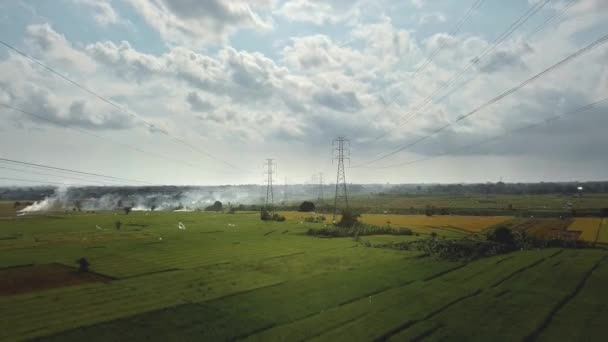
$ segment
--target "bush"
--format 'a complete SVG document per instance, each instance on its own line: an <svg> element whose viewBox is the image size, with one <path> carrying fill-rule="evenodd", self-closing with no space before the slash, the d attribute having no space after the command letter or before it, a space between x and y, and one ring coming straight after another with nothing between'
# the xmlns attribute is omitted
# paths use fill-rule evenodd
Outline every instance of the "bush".
<svg viewBox="0 0 608 342"><path fill-rule="evenodd" d="M222 202L218 201L215 201L214 204L205 208L205 211L216 211L218 212L223 210L223 207Z"/></svg>
<svg viewBox="0 0 608 342"><path fill-rule="evenodd" d="M84 273L89 271L89 268L90 264L87 259L86 259L83 257L75 261L79 265L78 272L80 273Z"/></svg>
<svg viewBox="0 0 608 342"><path fill-rule="evenodd" d="M261 220L266 221L271 220L272 216L271 218L270 212L265 208L262 208L260 214L260 216Z"/></svg>
<svg viewBox="0 0 608 342"><path fill-rule="evenodd" d="M345 228L350 228L359 225L359 223L358 219L360 216L360 214L356 213L349 209L342 211L342 216L340 220L337 224L337 226Z"/></svg>
<svg viewBox="0 0 608 342"><path fill-rule="evenodd" d="M272 220L274 221L281 222L287 221L286 220L285 216L280 215L276 213L275 212L272 216Z"/></svg>
<svg viewBox="0 0 608 342"><path fill-rule="evenodd" d="M321 215L319 216L312 216L304 218L305 223L306 222L313 223L320 223L325 221L326 220L325 216Z"/></svg>
<svg viewBox="0 0 608 342"><path fill-rule="evenodd" d="M507 245L511 246L515 246L515 237L510 228L501 226L487 233L487 240Z"/></svg>
<svg viewBox="0 0 608 342"><path fill-rule="evenodd" d="M381 227L370 225L361 224L351 227L346 227L326 226L322 228L310 228L307 232L308 235L329 237L356 237L370 235L412 235L413 233L410 229L406 228L393 229L389 227Z"/></svg>
<svg viewBox="0 0 608 342"><path fill-rule="evenodd" d="M300 212L311 212L315 211L315 206L313 202L309 201L305 201L300 204L299 209Z"/></svg>
<svg viewBox="0 0 608 342"><path fill-rule="evenodd" d="M236 208L232 207L231 207L228 212L228 214L235 214L236 212Z"/></svg>

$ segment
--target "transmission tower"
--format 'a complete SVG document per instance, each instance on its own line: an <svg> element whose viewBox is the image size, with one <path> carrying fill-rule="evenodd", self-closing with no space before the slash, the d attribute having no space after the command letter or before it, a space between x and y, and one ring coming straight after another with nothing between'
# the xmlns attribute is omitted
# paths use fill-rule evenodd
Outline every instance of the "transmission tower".
<svg viewBox="0 0 608 342"><path fill-rule="evenodd" d="M323 173L319 173L318 178L319 176L319 187L318 200L319 204L323 203L324 202L324 198L323 187L324 186L323 181Z"/></svg>
<svg viewBox="0 0 608 342"><path fill-rule="evenodd" d="M273 184L273 176L276 171L276 163L271 159L267 159L265 164L267 167L266 176L267 174L267 187L265 205L265 210L271 211L274 205Z"/></svg>
<svg viewBox="0 0 608 342"><path fill-rule="evenodd" d="M348 209L348 202L346 181L344 160L346 159L350 161L350 151L349 149L350 145L348 140L343 137L339 137L333 141L334 153L333 159L337 161L338 166L337 167L336 186L335 190L334 205L333 220L335 221L338 210L338 206L341 205L343 210Z"/></svg>
<svg viewBox="0 0 608 342"><path fill-rule="evenodd" d="M285 177L284 182L284 189L283 194L284 198L283 199L284 205L287 205L288 199L288 188L287 177Z"/></svg>

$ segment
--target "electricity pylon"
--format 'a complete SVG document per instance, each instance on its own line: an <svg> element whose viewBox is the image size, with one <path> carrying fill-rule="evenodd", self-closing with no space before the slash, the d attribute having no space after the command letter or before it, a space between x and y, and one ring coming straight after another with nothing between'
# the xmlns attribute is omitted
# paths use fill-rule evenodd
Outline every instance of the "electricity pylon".
<svg viewBox="0 0 608 342"><path fill-rule="evenodd" d="M273 176L276 171L276 163L274 163L273 159L267 159L265 164L267 167L266 176L267 174L267 187L265 205L265 209L270 212L273 208L274 204L273 183Z"/></svg>
<svg viewBox="0 0 608 342"><path fill-rule="evenodd" d="M349 208L348 201L346 179L344 161L346 159L350 161L349 141L343 137L339 137L333 141L334 153L333 159L337 161L337 171L334 204L333 221L335 221L338 210L338 206L342 204L342 210L346 210Z"/></svg>

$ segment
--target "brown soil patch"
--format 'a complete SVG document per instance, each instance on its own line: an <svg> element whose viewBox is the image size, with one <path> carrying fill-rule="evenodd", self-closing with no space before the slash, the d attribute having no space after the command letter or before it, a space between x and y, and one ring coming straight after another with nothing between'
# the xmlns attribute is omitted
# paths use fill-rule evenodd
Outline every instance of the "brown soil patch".
<svg viewBox="0 0 608 342"><path fill-rule="evenodd" d="M0 296L8 296L33 292L49 289L98 282L107 282L113 278L90 272L86 273L78 273L76 269L71 267L56 263L51 264L27 265L0 269Z"/></svg>

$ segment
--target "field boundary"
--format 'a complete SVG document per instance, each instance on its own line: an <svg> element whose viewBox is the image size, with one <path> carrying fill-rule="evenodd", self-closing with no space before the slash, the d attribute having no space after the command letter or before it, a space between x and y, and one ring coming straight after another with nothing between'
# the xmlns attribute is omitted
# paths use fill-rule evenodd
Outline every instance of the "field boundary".
<svg viewBox="0 0 608 342"><path fill-rule="evenodd" d="M529 334L523 338L523 341L535 341L549 325L553 319L554 316L567 304L578 295L578 294L585 286L588 280L596 269L608 258L608 255L605 255L593 265L584 275L573 290L564 297L552 308L548 314L537 328Z"/></svg>

